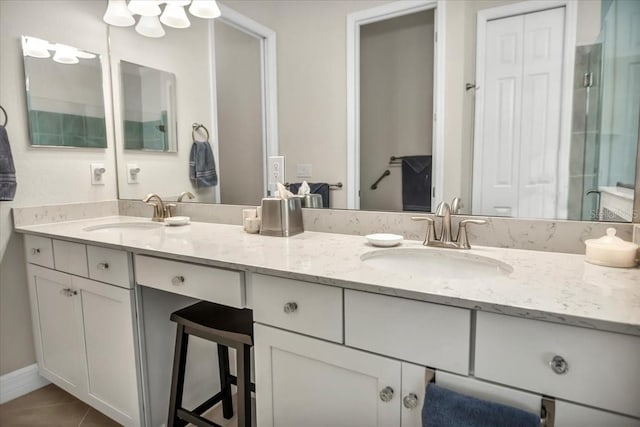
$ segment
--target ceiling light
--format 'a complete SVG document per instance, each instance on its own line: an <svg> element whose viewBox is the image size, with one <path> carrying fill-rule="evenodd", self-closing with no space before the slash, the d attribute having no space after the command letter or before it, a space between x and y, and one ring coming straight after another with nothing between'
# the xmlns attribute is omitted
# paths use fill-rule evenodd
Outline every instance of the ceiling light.
<svg viewBox="0 0 640 427"><path fill-rule="evenodd" d="M184 7L180 5L175 2L171 1L166 4L164 11L160 19L162 23L170 27L177 28L186 28L190 26L190 22L185 12Z"/></svg>
<svg viewBox="0 0 640 427"><path fill-rule="evenodd" d="M50 58L50 53L48 49L48 42L44 40L32 37L23 37L23 54L27 56L38 58Z"/></svg>
<svg viewBox="0 0 640 427"><path fill-rule="evenodd" d="M131 0L128 5L128 9L134 14L136 14L147 17L150 16L157 16L161 14L161 10L156 0Z"/></svg>
<svg viewBox="0 0 640 427"><path fill-rule="evenodd" d="M135 28L136 32L146 37L159 38L164 36L165 32L157 16L141 16Z"/></svg>
<svg viewBox="0 0 640 427"><path fill-rule="evenodd" d="M221 12L215 1L216 0L193 0L191 5L188 11L193 15L200 18L209 19L216 18L221 16Z"/></svg>
<svg viewBox="0 0 640 427"><path fill-rule="evenodd" d="M55 52L53 59L54 61L63 64L76 64L80 61L77 56L77 49L74 47L62 44L56 43L55 48L56 54Z"/></svg>
<svg viewBox="0 0 640 427"><path fill-rule="evenodd" d="M131 26L135 24L135 20L129 9L127 7L126 0L109 0L108 4L107 9L103 17L104 22L114 26L124 27Z"/></svg>

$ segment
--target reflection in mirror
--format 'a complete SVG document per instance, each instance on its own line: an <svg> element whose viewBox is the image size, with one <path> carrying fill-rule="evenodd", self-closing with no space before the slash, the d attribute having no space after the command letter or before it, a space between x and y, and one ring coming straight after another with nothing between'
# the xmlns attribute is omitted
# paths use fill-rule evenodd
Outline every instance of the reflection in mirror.
<svg viewBox="0 0 640 427"><path fill-rule="evenodd" d="M124 138L124 148L130 150L134 149L177 152L175 93L175 74L127 62L122 60L121 65L122 99Z"/></svg>
<svg viewBox="0 0 640 427"><path fill-rule="evenodd" d="M30 140L33 146L78 147L103 148L107 147L101 56L72 47L28 36L22 36Z"/></svg>

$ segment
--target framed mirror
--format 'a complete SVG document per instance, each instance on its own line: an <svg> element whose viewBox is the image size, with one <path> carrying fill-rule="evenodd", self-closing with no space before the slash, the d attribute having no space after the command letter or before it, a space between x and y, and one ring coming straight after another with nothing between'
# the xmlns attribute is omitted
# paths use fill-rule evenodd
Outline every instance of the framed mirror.
<svg viewBox="0 0 640 427"><path fill-rule="evenodd" d="M120 66L122 87L122 98L124 149L129 150L145 150L174 152L178 150L176 126L177 122L175 98L176 86L176 79L174 74L121 60Z"/></svg>
<svg viewBox="0 0 640 427"><path fill-rule="evenodd" d="M98 148L107 148L103 79L101 56L75 47L24 35L22 39L30 141L32 146Z"/></svg>

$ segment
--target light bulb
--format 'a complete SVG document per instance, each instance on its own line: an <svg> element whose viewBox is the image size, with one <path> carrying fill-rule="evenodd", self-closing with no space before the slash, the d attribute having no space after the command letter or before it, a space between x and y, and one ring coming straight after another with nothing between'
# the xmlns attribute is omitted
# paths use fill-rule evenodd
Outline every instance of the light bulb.
<svg viewBox="0 0 640 427"><path fill-rule="evenodd" d="M159 38L164 36L165 32L157 16L141 16L135 28L136 32L146 37Z"/></svg>
<svg viewBox="0 0 640 427"><path fill-rule="evenodd" d="M221 16L221 12L218 6L214 0L193 0L193 1L188 11L193 15L200 18L208 19L212 19Z"/></svg>
<svg viewBox="0 0 640 427"><path fill-rule="evenodd" d="M48 49L48 42L44 40L32 37L23 37L23 53L25 56L29 56L37 58L50 58L50 53Z"/></svg>
<svg viewBox="0 0 640 427"><path fill-rule="evenodd" d="M63 64L78 64L79 60L77 56L77 49L74 47L62 44L56 43L55 46L55 53L53 59L56 62Z"/></svg>
<svg viewBox="0 0 640 427"><path fill-rule="evenodd" d="M131 26L135 24L135 20L133 16L127 7L126 0L109 0L108 4L107 9L103 17L104 22L114 26L125 27Z"/></svg>
<svg viewBox="0 0 640 427"><path fill-rule="evenodd" d="M161 10L156 0L131 0L128 5L128 9L134 14L136 14L147 17L150 16L157 16L161 14Z"/></svg>
<svg viewBox="0 0 640 427"><path fill-rule="evenodd" d="M160 19L162 23L170 27L177 28L186 28L190 26L190 22L185 12L184 7L172 2L167 2L163 13Z"/></svg>

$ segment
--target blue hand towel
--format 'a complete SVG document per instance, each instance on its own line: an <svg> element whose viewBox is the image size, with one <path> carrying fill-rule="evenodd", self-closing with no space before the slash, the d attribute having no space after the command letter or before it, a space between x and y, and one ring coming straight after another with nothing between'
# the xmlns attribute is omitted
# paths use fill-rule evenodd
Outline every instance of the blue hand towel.
<svg viewBox="0 0 640 427"><path fill-rule="evenodd" d="M197 188L202 187L211 187L217 185L218 181L213 153L210 145L208 141L195 141L191 148L189 166L189 175L190 179L194 180Z"/></svg>
<svg viewBox="0 0 640 427"><path fill-rule="evenodd" d="M323 203L323 208L330 208L330 187L328 183L308 183L310 190L310 194L317 194L321 195ZM289 189L293 194L297 194L298 190L302 183L293 183L289 185Z"/></svg>
<svg viewBox="0 0 640 427"><path fill-rule="evenodd" d="M423 427L540 427L540 417L535 414L501 404L486 401L454 392L432 383L427 386L422 415Z"/></svg>
<svg viewBox="0 0 640 427"><path fill-rule="evenodd" d="M407 156L402 159L402 189L403 211L416 211L431 212L431 192L432 170L432 155L426 156Z"/></svg>
<svg viewBox="0 0 640 427"><path fill-rule="evenodd" d="M9 141L8 135L4 126L0 126L0 201L10 201L14 199L17 186L14 164Z"/></svg>

